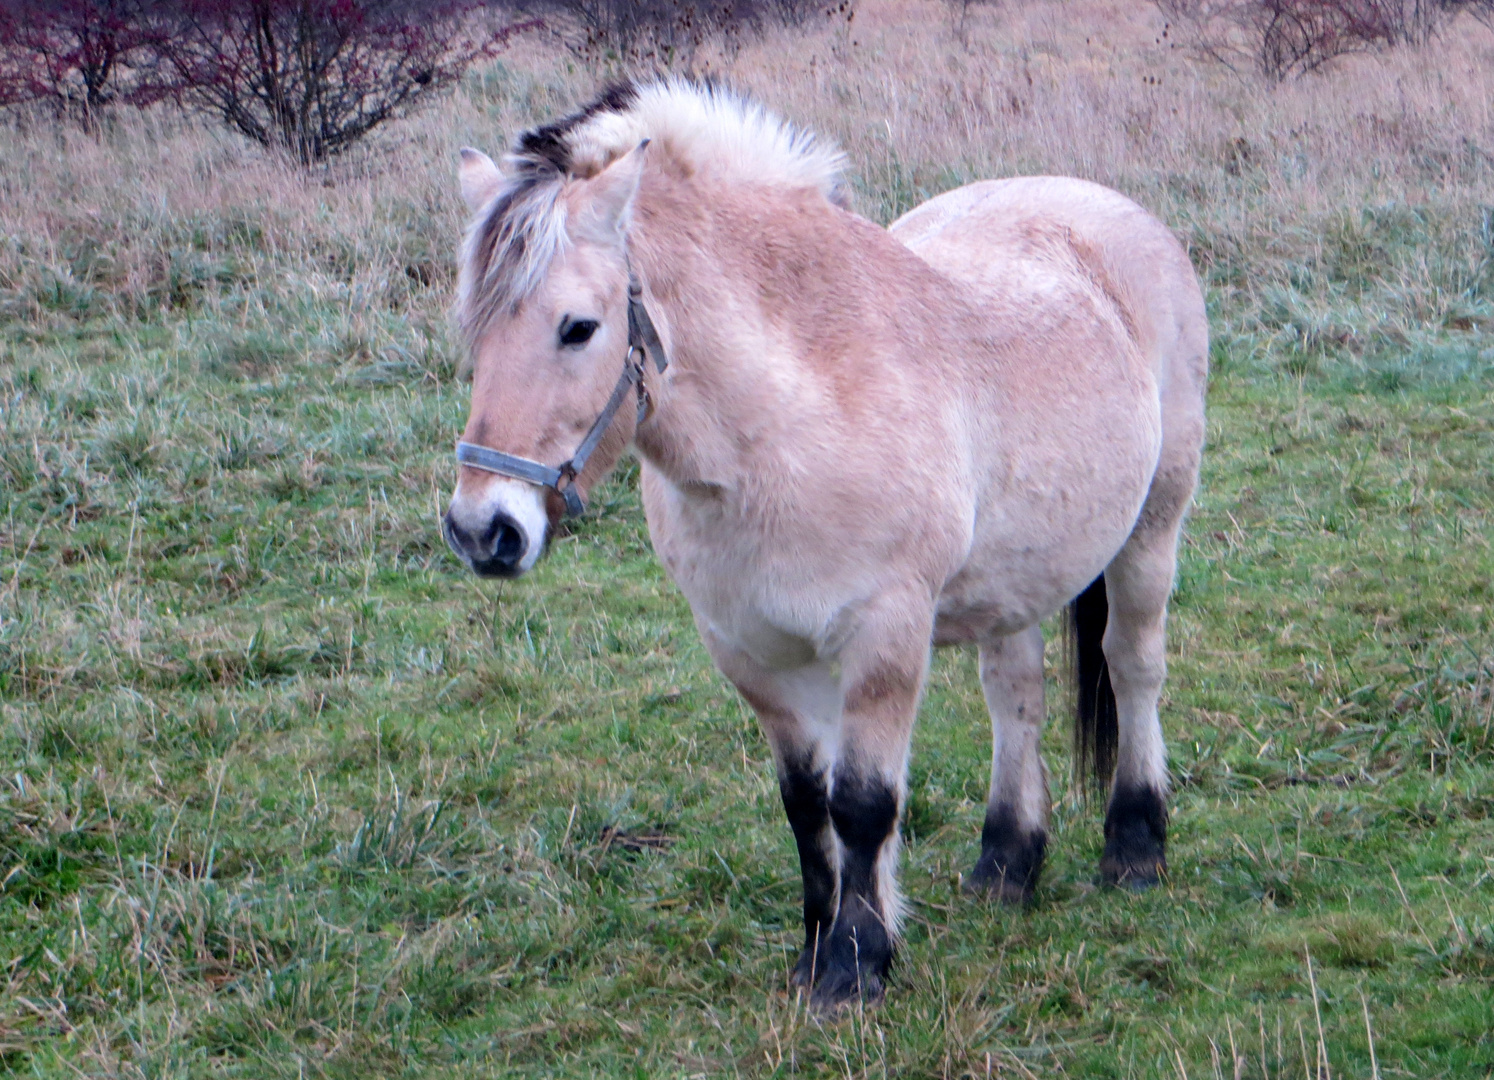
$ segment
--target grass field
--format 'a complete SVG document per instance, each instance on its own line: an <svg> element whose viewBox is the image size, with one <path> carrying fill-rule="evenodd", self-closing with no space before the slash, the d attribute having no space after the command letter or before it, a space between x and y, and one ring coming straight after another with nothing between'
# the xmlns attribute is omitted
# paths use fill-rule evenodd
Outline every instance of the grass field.
<svg viewBox="0 0 1494 1080"><path fill-rule="evenodd" d="M764 740L701 649L684 604L651 555L630 465L522 584L471 579L441 544L436 518L455 475L449 454L467 407L444 317L459 219L449 152L568 106L590 85L537 51L475 79L449 107L393 131L368 155L305 178L166 113L122 121L100 140L17 126L0 170L0 986L0 1068L18 1076L1111 1077L1486 1077L1494 1075L1494 312L1493 129L1475 99L1485 84L1437 75L1494 53L1482 31L1268 95L1149 48L1154 28L1144 8L1085 8L1114 38L1106 62L1137 83L1066 112L1057 90L1098 70L1061 5L979 14L959 42L937 5L878 4L857 22L719 60L727 72L849 147L862 210L881 219L973 174L1048 168L1104 178L1157 207L1190 241L1208 285L1216 340L1205 475L1181 558L1164 713L1175 784L1170 884L1140 897L1095 888L1100 809L1064 794L1037 903L1019 911L967 902L957 884L976 857L990 739L970 653L940 653L915 739L904 876L914 915L885 1006L819 1024L784 989L798 939L798 875ZM1161 55L1177 127L1125 127ZM968 127L1011 83L1054 108L1008 112L1000 146ZM963 93L946 130L910 90L929 67ZM1067 728L1055 715L1046 744L1056 792L1067 792Z"/></svg>

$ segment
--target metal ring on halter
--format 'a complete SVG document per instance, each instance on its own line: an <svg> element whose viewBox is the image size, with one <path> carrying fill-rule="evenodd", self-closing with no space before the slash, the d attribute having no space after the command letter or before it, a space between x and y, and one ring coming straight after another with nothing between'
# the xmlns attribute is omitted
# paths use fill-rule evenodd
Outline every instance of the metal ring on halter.
<svg viewBox="0 0 1494 1080"><path fill-rule="evenodd" d="M635 386L638 399L637 423L642 424L653 405L644 382L644 364L651 355L660 374L666 369L668 362L662 342L642 300L642 284L629 266L628 348L622 372L610 398L571 458L556 468L526 458L467 442L457 443L456 458L460 464L549 488L562 496L566 506L566 516L578 516L584 512L584 502L575 490L574 482L615 417L629 386Z"/></svg>

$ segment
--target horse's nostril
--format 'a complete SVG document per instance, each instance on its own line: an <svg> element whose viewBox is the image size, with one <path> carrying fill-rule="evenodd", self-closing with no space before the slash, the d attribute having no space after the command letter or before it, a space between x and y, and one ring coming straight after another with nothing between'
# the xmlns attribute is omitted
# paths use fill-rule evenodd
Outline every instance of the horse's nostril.
<svg viewBox="0 0 1494 1080"><path fill-rule="evenodd" d="M470 547L471 541L470 535L456 522L449 511L443 517L442 522L444 534L449 546L458 554L462 554L464 550Z"/></svg>
<svg viewBox="0 0 1494 1080"><path fill-rule="evenodd" d="M494 525L497 531L496 542L493 547L493 558L498 562L511 565L517 563L522 557L525 547L524 536L514 523L504 520L495 520Z"/></svg>

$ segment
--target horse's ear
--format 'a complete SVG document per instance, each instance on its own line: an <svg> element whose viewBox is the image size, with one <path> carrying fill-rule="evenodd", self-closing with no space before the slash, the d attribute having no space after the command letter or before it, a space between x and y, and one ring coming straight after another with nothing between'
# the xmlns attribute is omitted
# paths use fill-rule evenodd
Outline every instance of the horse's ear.
<svg viewBox="0 0 1494 1080"><path fill-rule="evenodd" d="M490 157L475 149L468 147L460 149L461 162L459 173L461 193L470 211L475 213L487 204L501 183L502 175L498 167Z"/></svg>
<svg viewBox="0 0 1494 1080"><path fill-rule="evenodd" d="M593 241L607 243L619 241L626 233L634 200L640 184L649 140L645 139L634 149L611 164L587 184L586 201L576 223L577 234Z"/></svg>

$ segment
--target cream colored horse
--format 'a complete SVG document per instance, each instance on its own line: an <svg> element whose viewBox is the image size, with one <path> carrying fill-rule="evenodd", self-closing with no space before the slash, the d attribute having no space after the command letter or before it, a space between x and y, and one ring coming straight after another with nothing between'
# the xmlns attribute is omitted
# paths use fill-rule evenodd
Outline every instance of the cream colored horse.
<svg viewBox="0 0 1494 1080"><path fill-rule="evenodd" d="M468 337L474 384L460 478L444 523L449 544L480 575L517 576L533 566L562 512L605 476L631 442L643 457L642 492L651 537L718 666L756 712L769 739L803 871L806 944L793 975L821 1009L880 996L900 921L896 869L910 735L934 644L976 643L994 733L990 797L972 887L1014 901L1031 895L1043 859L1050 802L1038 741L1044 716L1041 620L1077 598L1082 713L1077 738L1104 774L1115 757L1101 877L1144 886L1164 872L1167 772L1157 705L1165 671L1164 622L1181 522L1195 486L1203 440L1207 334L1202 294L1184 250L1164 226L1122 195L1078 179L1034 178L977 183L933 199L885 230L843 208L839 153L734 94L675 81L619 86L575 116L522 135L501 169L477 151L463 151L461 187L474 216L462 255L458 317Z"/></svg>

